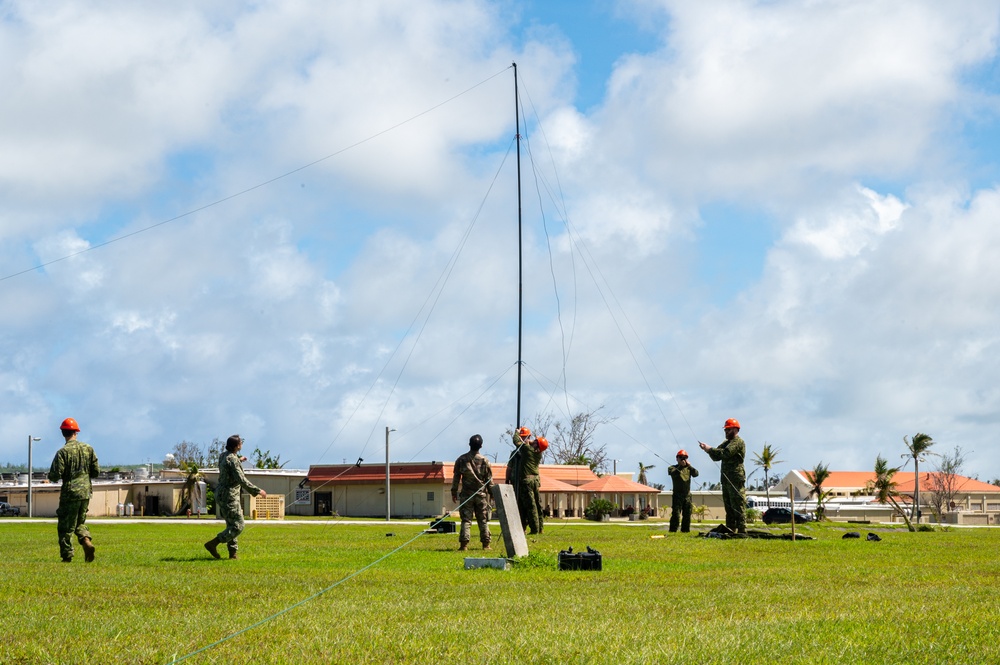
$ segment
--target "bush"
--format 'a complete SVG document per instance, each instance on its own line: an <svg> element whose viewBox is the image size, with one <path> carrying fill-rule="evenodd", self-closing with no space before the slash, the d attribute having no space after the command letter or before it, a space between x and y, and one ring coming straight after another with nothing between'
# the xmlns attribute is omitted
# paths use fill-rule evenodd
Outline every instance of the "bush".
<svg viewBox="0 0 1000 665"><path fill-rule="evenodd" d="M589 519L597 521L601 520L603 515L610 515L613 511L617 509L616 505L606 499L593 499L585 510L585 516Z"/></svg>
<svg viewBox="0 0 1000 665"><path fill-rule="evenodd" d="M759 509L753 508L747 508L745 511L745 519L746 523L751 524L755 523L762 517L762 513Z"/></svg>

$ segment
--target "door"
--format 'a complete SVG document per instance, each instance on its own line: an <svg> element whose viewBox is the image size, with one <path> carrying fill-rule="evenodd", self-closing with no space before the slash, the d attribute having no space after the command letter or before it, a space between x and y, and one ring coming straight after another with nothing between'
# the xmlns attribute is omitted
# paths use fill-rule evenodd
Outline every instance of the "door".
<svg viewBox="0 0 1000 665"><path fill-rule="evenodd" d="M319 516L330 516L332 513L333 500L332 502L332 492L314 492L313 495L314 498L313 503L314 515Z"/></svg>

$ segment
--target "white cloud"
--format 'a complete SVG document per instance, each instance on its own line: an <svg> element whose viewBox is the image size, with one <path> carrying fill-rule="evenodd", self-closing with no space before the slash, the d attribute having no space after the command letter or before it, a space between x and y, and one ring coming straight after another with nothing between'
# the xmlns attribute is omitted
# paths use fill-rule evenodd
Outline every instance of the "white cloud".
<svg viewBox="0 0 1000 665"><path fill-rule="evenodd" d="M991 4L943 4L931 2L758 3L754 2L710 3L667 2L671 28L668 43L661 52L631 56L620 61L609 86L609 97L601 118L606 152L635 162L646 176L681 194L699 193L754 198L772 195L799 197L803 186L820 187L828 180L843 184L859 172L896 176L936 169L949 149L932 141L947 125L947 108L963 98L962 70L993 56L998 26L998 8Z"/></svg>
<svg viewBox="0 0 1000 665"><path fill-rule="evenodd" d="M857 201L836 211L833 218L820 221L800 218L795 225L786 235L787 241L812 246L824 259L840 259L857 256L865 248L896 227L903 212L908 207L892 195L880 196L868 188L859 188L860 196Z"/></svg>
<svg viewBox="0 0 1000 665"><path fill-rule="evenodd" d="M874 456L876 443L889 451L904 434L932 430L946 444L980 449L978 426L996 420L990 401L999 337L996 333L996 313L988 304L1000 296L995 258L1000 260L1000 233L993 221L1000 212L1000 197L995 189L977 193L970 201L951 195L917 196L904 203L859 188L859 196L824 215L817 214L808 234L796 225L772 252L762 281L731 308L706 317L699 337L687 340L698 347L697 373L725 376L730 390L719 395L728 412L738 407L762 438L795 444L794 462L806 467L822 458L839 464ZM827 454L825 442L837 443L837 456ZM863 245L864 260L857 258Z"/></svg>
<svg viewBox="0 0 1000 665"><path fill-rule="evenodd" d="M11 101L0 110L1 262L18 266L61 258L251 187L404 121L495 73L504 73L447 105L318 165L156 229L0 283L2 391L0 455L17 462L21 437L74 414L108 464L157 458L181 438L205 442L237 432L299 466L372 454L387 422L398 429L398 459L443 457L459 451L474 430L500 451L497 435L514 420L517 260L513 175L506 169L485 196L513 131L509 63L517 58L530 112L525 121L550 237L540 227L533 171L525 169L525 413L604 404L621 419L601 437L618 452L645 460L719 435L722 418L740 416L753 450L765 440L782 446L788 465L867 468L873 452L919 430L975 449L979 428L995 420L1000 195L994 185L971 191L954 136L961 121L992 103L989 91L965 76L969 67L995 61L997 8L983 3L659 3L671 20L659 52L623 54L614 70L604 104L587 113L570 105L575 68L588 60L552 30L520 34L501 4L458 2L330 4L99 6L13 4L0 28L1 81ZM705 205L737 201L773 226L757 273L741 276L734 297L718 305L697 277L708 256ZM567 240L564 213L588 246L586 258ZM476 220L451 274L444 269ZM1000 474L992 461L976 461L984 473Z"/></svg>

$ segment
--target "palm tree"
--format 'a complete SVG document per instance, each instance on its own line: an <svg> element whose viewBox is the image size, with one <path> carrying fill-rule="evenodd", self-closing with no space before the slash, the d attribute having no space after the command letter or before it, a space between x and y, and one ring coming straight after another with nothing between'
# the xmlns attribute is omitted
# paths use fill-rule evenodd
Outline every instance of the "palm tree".
<svg viewBox="0 0 1000 665"><path fill-rule="evenodd" d="M873 492L877 502L884 505L891 504L897 514L902 516L909 531L916 531L905 512L898 502L899 493L896 489L897 484L893 479L894 474L899 471L899 468L890 468L885 458L878 454L874 470L876 476L873 485Z"/></svg>
<svg viewBox="0 0 1000 665"><path fill-rule="evenodd" d="M575 457L568 458L565 464L570 465L574 465L589 466L592 471L596 471L597 466L592 459L584 454L581 454Z"/></svg>
<svg viewBox="0 0 1000 665"><path fill-rule="evenodd" d="M770 507L769 492L769 472L773 465L784 461L776 459L780 451L765 442L761 453L754 453L754 464L764 469L765 483L765 490L768 508Z"/></svg>
<svg viewBox="0 0 1000 665"><path fill-rule="evenodd" d="M824 503L829 496L829 492L825 492L822 487L823 483L828 479L830 472L827 466L821 462L816 465L812 471L805 471L806 477L811 486L809 496L816 495L817 503L817 519L822 521L824 513Z"/></svg>
<svg viewBox="0 0 1000 665"><path fill-rule="evenodd" d="M649 470L654 469L656 465L650 465L646 466L641 462L639 462L639 470L637 482L644 485L648 485L646 472Z"/></svg>
<svg viewBox="0 0 1000 665"><path fill-rule="evenodd" d="M915 518L919 524L919 463L923 454L927 453L928 449L935 443L931 436L923 433L918 433L913 436L912 440L905 436L903 438L909 452L901 457L908 458L912 457L915 466L914 473L915 482L912 512L911 518Z"/></svg>

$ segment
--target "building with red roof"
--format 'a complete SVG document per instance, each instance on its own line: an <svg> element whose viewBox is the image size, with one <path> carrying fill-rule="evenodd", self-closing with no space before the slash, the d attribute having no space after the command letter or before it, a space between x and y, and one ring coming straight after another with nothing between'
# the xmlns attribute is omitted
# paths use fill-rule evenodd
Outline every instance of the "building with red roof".
<svg viewBox="0 0 1000 665"><path fill-rule="evenodd" d="M996 524L1000 515L1000 487L960 475L954 475L952 510L946 510L943 518L953 523ZM823 484L823 490L830 492L830 509L849 503L871 503L876 477L874 471L831 471L829 476ZM896 473L893 478L901 503L912 504L915 487L919 486L921 513L925 522L932 519L932 496L937 488L941 488L940 475L936 472L920 472L918 485L913 472L904 470ZM814 501L815 497L809 495L813 485L808 479L808 470L792 470L780 481L775 489L780 492L785 491L791 486L796 501ZM827 510L828 517L833 511Z"/></svg>
<svg viewBox="0 0 1000 665"><path fill-rule="evenodd" d="M596 497L608 498L620 506L629 498L633 506L648 505L657 506L659 490L616 476L598 476L586 465L544 465L540 466L540 493L543 505L553 517L582 517L586 506ZM385 518L386 514L386 464L341 465L317 465L311 467L302 487L310 488L314 514ZM390 463L389 468L389 500L391 517L434 517L457 511L457 505L451 498L454 462ZM504 483L506 470L505 464L491 463L495 483Z"/></svg>

